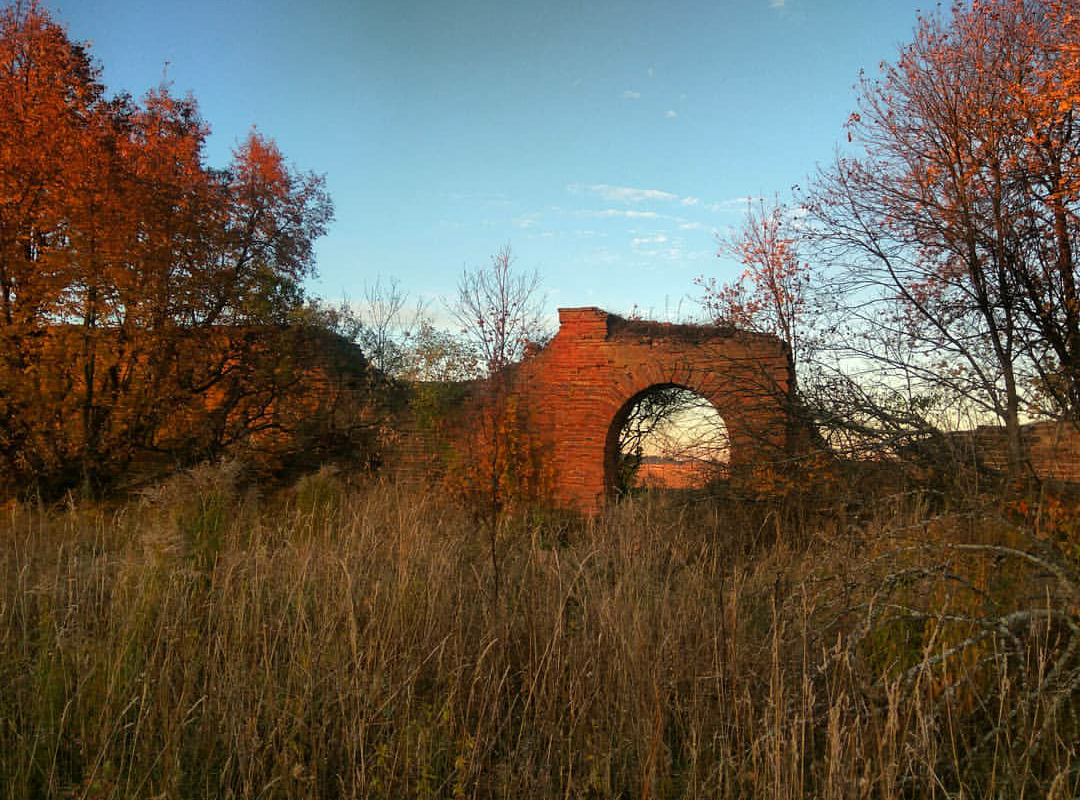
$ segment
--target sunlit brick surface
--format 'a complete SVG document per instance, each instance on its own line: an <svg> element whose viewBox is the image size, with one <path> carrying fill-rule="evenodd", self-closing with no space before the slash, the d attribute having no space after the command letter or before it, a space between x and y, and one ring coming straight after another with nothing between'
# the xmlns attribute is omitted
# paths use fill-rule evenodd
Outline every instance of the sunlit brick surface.
<svg viewBox="0 0 1080 800"><path fill-rule="evenodd" d="M526 358L517 370L516 389L528 399L532 419L550 443L555 473L554 499L561 505L592 511L602 503L614 480L617 436L625 417L638 398L651 389L672 385L686 388L711 401L726 423L731 441L732 468L776 458L787 446L789 426L785 406L791 379L786 347L775 337L720 328L627 320L594 307L559 309L560 331L546 347Z"/></svg>

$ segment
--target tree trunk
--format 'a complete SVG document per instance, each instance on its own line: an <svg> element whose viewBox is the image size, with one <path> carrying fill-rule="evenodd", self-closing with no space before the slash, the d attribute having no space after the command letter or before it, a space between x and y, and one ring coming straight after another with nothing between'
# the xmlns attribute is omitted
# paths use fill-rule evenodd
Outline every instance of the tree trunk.
<svg viewBox="0 0 1080 800"><path fill-rule="evenodd" d="M1007 443L1007 475L1010 480L1015 480L1023 476L1026 460L1026 455L1024 450L1019 419L1019 400L1016 385L1015 377L1010 365L1005 370L1006 396L1006 414L1005 423Z"/></svg>

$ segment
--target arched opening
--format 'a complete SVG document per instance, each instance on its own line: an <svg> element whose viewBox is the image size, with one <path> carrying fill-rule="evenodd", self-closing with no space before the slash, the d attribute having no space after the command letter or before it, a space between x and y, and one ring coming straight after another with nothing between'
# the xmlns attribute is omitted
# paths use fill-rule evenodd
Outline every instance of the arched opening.
<svg viewBox="0 0 1080 800"><path fill-rule="evenodd" d="M730 454L728 431L721 415L708 399L686 387L674 384L664 384L650 387L631 398L616 415L608 434L605 455L605 481L608 492L616 496L645 489L694 489L725 475Z"/></svg>

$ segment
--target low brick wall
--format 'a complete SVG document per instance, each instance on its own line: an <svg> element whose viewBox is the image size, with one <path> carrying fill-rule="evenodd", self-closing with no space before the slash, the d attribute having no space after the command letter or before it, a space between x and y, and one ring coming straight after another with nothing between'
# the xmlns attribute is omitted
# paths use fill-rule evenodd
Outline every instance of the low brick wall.
<svg viewBox="0 0 1080 800"><path fill-rule="evenodd" d="M1022 425L1021 434L1025 453L1033 473L1041 479L1080 483L1080 431L1075 424L1067 422L1043 421ZM979 426L976 430L961 433L963 444L982 465L991 469L1004 471L1007 465L1007 454L1008 450L1005 428L997 426Z"/></svg>
<svg viewBox="0 0 1080 800"><path fill-rule="evenodd" d="M673 489L695 489L704 487L717 473L716 465L698 461L666 461L662 460L652 461L646 460L638 468L633 485L644 488Z"/></svg>

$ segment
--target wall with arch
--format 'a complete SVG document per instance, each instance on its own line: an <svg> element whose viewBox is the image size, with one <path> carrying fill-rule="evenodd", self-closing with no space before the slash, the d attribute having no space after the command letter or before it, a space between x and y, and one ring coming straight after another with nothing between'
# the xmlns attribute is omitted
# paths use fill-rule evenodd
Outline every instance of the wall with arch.
<svg viewBox="0 0 1080 800"><path fill-rule="evenodd" d="M562 506L593 512L604 502L615 478L618 430L632 405L643 394L660 386L684 387L713 403L728 427L731 469L768 459L773 460L788 447L791 429L788 401L793 382L789 356L785 345L776 337L711 326L683 325L626 319L594 307L559 309L560 330L546 347L531 351L516 370L513 391L525 400L531 424L547 443L553 471L553 501Z"/></svg>

